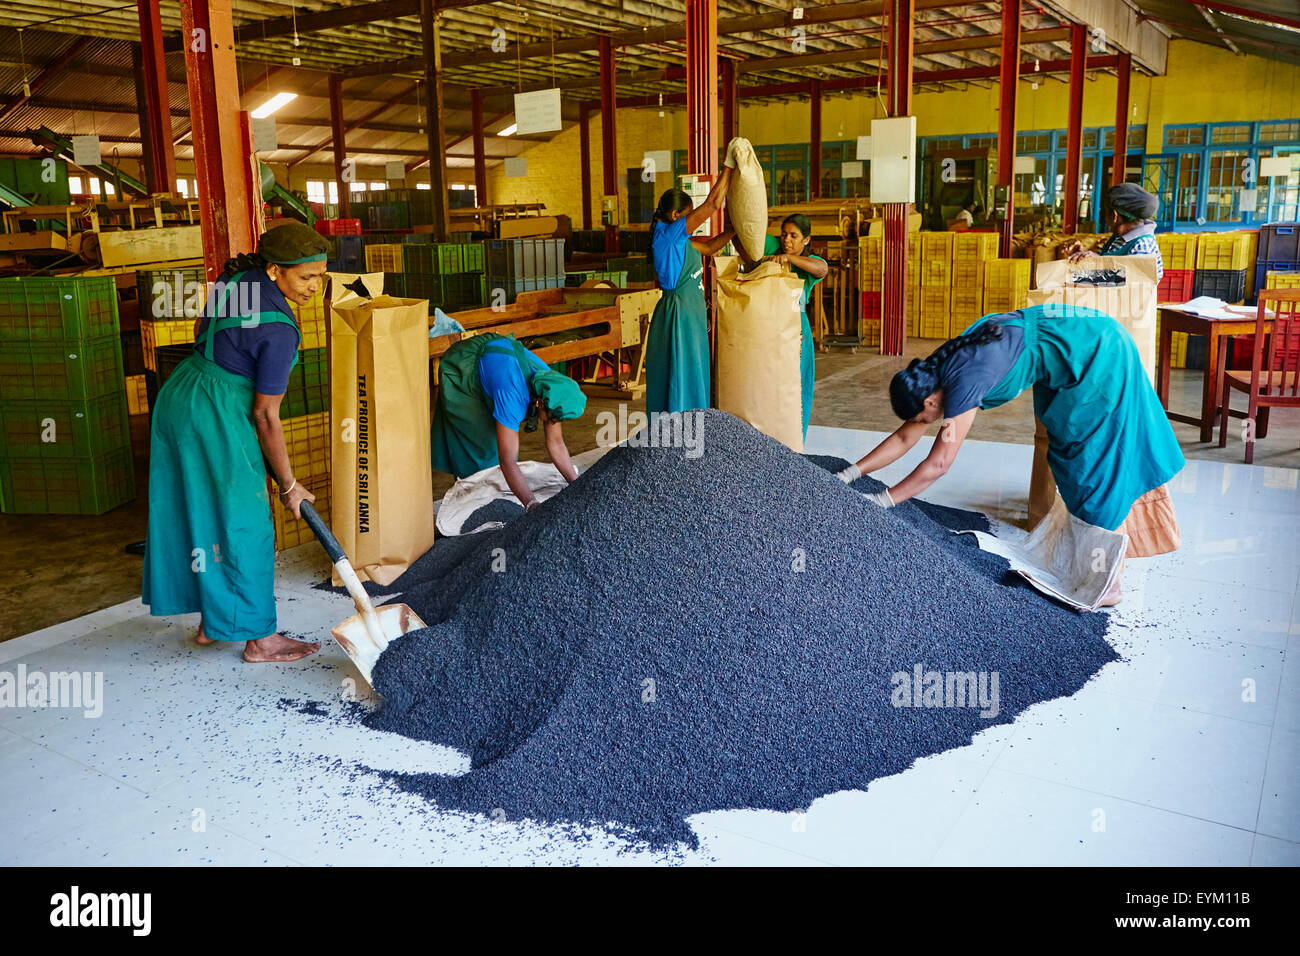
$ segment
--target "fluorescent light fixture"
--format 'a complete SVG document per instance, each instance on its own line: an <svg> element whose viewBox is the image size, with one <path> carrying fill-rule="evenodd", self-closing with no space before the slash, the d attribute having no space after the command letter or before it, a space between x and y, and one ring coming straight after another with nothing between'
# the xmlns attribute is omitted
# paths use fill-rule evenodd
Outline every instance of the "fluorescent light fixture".
<svg viewBox="0 0 1300 956"><path fill-rule="evenodd" d="M296 98L298 94L290 92L281 92L276 94L251 113L251 117L259 119L270 116L286 104Z"/></svg>
<svg viewBox="0 0 1300 956"><path fill-rule="evenodd" d="M496 135L506 137L513 135L517 130L518 126L517 122L511 124L507 127L499 131Z"/></svg>

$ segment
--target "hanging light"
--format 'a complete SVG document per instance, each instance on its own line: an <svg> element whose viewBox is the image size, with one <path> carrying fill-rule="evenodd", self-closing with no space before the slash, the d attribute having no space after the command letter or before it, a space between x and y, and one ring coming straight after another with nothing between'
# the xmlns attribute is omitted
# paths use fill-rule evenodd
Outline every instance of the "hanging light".
<svg viewBox="0 0 1300 956"><path fill-rule="evenodd" d="M281 92L276 94L256 109L251 112L251 117L259 119L270 116L286 104L296 98L298 94L291 92Z"/></svg>

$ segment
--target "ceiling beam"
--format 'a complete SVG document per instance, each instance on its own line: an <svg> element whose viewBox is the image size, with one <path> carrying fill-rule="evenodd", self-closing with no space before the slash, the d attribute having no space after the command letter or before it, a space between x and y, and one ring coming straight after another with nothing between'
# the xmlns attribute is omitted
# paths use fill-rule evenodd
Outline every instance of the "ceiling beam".
<svg viewBox="0 0 1300 956"><path fill-rule="evenodd" d="M1193 5L1219 12L1280 25L1294 29L1300 29L1300 18L1285 17L1274 13L1221 2L1217 0L1187 0Z"/></svg>
<svg viewBox="0 0 1300 956"><path fill-rule="evenodd" d="M43 68L37 76L28 82L27 91L19 94L0 108L0 122L7 118L24 105L31 101L36 93L66 68L76 56L80 54L95 38L83 37L74 41L60 57Z"/></svg>

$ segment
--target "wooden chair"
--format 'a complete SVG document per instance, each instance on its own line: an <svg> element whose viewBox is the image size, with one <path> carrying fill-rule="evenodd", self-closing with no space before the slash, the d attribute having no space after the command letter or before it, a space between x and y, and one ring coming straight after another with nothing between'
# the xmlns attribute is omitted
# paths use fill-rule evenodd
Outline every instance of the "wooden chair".
<svg viewBox="0 0 1300 956"><path fill-rule="evenodd" d="M1245 431L1245 463L1253 463L1257 418L1269 408L1279 406L1300 407L1300 289L1259 289L1252 366L1250 372L1226 370L1223 377L1222 403L1218 447L1226 447L1230 412L1230 398L1233 390L1246 391L1248 398ZM1271 322L1271 331L1265 334L1266 322Z"/></svg>

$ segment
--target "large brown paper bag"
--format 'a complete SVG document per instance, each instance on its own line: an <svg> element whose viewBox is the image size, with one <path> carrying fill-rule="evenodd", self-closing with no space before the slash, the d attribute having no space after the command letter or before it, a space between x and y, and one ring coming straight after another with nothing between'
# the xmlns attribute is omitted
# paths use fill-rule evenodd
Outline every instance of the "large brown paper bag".
<svg viewBox="0 0 1300 956"><path fill-rule="evenodd" d="M738 257L715 258L717 266L717 407L744 420L762 432L801 453L803 448L800 360L801 341L800 296L804 287L801 279L775 263L767 261L748 273L740 273Z"/></svg>
<svg viewBox="0 0 1300 956"><path fill-rule="evenodd" d="M382 296L373 299L337 290L331 304L332 362L331 373L332 449L332 529L361 579L388 585L435 543L430 446L428 332L428 302Z"/></svg>
<svg viewBox="0 0 1300 956"><path fill-rule="evenodd" d="M1029 305L1056 304L1095 308L1112 316L1128 330L1134 339L1142 363L1154 385L1156 372L1156 312L1157 292L1156 265L1154 256L1095 256L1078 263L1061 260L1036 263L1036 288L1028 293ZM1030 530L1051 511L1057 488L1047 461L1048 440L1044 426L1036 421L1035 452L1031 474L1028 525Z"/></svg>

